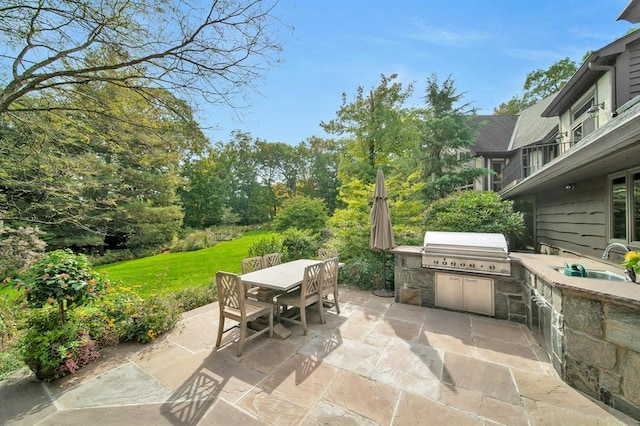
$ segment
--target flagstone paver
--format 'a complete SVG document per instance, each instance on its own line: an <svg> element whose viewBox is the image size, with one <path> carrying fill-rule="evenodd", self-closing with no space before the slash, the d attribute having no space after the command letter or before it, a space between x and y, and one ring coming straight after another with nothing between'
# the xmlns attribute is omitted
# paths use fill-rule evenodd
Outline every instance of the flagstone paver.
<svg viewBox="0 0 640 426"><path fill-rule="evenodd" d="M559 379L545 354L525 326L475 315L394 303L392 298L376 297L369 292L340 287L340 314L333 308L325 310L327 322L321 325L317 310L311 309L307 336L298 325L287 325L293 334L284 340L261 337L247 344L243 356L238 359L232 333L224 337L222 348L215 348L219 306L215 303L185 313L180 326L150 345L125 344L103 350L101 359L72 375L51 383L40 383L26 371L0 382L0 425L85 425L95 423L114 425L318 425L468 425L564 425L582 424L613 425L634 424L638 422L580 393Z"/></svg>

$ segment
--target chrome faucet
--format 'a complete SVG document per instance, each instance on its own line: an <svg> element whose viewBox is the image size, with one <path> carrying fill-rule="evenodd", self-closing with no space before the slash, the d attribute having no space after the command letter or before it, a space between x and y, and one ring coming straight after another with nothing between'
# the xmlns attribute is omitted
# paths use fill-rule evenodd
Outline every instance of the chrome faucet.
<svg viewBox="0 0 640 426"><path fill-rule="evenodd" d="M625 245L621 243L615 242L610 244L606 247L602 256L602 259L609 259L609 253L613 247L619 247L623 249L625 253L630 252L630 249ZM630 268L625 268L625 276L627 281L636 282L636 274L634 270Z"/></svg>
<svg viewBox="0 0 640 426"><path fill-rule="evenodd" d="M602 259L609 259L609 254L612 248L614 247L618 247L622 248L625 252L625 253L630 251L630 249L622 243L615 242L610 244L606 247L602 256Z"/></svg>

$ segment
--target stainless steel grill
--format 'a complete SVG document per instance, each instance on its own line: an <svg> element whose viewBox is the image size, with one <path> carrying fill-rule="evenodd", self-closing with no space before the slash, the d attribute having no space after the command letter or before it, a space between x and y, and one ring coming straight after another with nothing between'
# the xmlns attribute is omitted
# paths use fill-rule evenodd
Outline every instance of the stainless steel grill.
<svg viewBox="0 0 640 426"><path fill-rule="evenodd" d="M477 272L485 274L511 276L510 260L506 240L503 234L494 233L444 232L426 231L424 239L424 245L422 251L422 267L455 271Z"/></svg>

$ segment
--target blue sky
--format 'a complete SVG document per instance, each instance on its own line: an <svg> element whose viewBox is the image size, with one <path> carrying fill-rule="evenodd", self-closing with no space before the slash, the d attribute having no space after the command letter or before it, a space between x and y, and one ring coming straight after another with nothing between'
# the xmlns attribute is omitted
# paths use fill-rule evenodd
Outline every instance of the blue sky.
<svg viewBox="0 0 640 426"><path fill-rule="evenodd" d="M451 75L459 92L464 93L464 101L479 109L478 114L492 114L494 107L521 93L527 73L537 69L544 69L567 56L579 65L585 52L605 46L635 26L625 21L615 21L629 0L574 0L536 1L501 0L390 1L370 0L280 0L274 12L286 24L294 28L292 33L283 29L279 33L283 49L280 64L267 70L262 80L254 82L257 92L249 92L249 103L235 111L225 106L203 107L198 116L211 142L230 140L230 131L238 129L269 142L283 142L295 145L311 136L328 137L319 126L319 122L332 120L340 106L343 91L351 101L359 85L369 90L379 84L381 74L397 74L402 84L415 83L415 93L412 103L420 105L427 76L436 73L440 81Z"/></svg>

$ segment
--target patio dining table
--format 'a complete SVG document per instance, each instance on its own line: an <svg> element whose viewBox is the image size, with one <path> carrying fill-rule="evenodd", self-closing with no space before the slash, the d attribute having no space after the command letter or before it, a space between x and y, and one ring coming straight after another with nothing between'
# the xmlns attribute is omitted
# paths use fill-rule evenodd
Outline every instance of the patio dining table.
<svg viewBox="0 0 640 426"><path fill-rule="evenodd" d="M258 292L257 296L259 300L273 303L273 298L277 294L291 291L300 286L303 280L305 268L308 266L323 262L318 260L304 259L299 259L240 275L240 277L243 283L258 287ZM283 339L289 336L291 332L279 323L274 326L274 334Z"/></svg>
<svg viewBox="0 0 640 426"><path fill-rule="evenodd" d="M321 263L321 261L308 259L299 259L270 267L254 271L240 276L244 283L259 287L260 289L273 290L277 292L287 292L292 290L302 283L304 275L304 271L306 267L317 263Z"/></svg>

